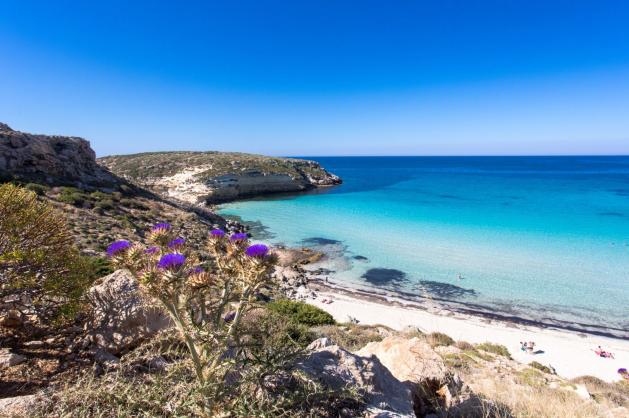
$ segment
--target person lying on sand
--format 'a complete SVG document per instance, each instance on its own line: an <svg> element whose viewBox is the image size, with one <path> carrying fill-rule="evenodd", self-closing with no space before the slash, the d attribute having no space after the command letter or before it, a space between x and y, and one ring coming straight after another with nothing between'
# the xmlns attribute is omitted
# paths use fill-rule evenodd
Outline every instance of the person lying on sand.
<svg viewBox="0 0 629 418"><path fill-rule="evenodd" d="M593 351L600 357L606 358L610 358L614 359L614 357L613 353L603 350L601 346L597 346L599 347Z"/></svg>
<svg viewBox="0 0 629 418"><path fill-rule="evenodd" d="M618 372L623 379L628 380L629 380L629 373L626 368L620 368L619 367Z"/></svg>

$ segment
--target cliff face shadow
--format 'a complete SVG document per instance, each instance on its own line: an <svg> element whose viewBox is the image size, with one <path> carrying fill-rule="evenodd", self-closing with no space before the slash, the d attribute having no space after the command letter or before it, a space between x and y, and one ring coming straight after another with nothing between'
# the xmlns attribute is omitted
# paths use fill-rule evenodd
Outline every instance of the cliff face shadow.
<svg viewBox="0 0 629 418"><path fill-rule="evenodd" d="M408 281L406 277L406 273L402 271L394 269L384 268L373 268L366 271L361 277L371 284L377 286L390 286L397 287L404 283Z"/></svg>
<svg viewBox="0 0 629 418"><path fill-rule="evenodd" d="M447 283L423 280L418 283L418 289L426 292L433 296L445 299L452 299L470 296L476 296L477 292L472 289L467 289Z"/></svg>

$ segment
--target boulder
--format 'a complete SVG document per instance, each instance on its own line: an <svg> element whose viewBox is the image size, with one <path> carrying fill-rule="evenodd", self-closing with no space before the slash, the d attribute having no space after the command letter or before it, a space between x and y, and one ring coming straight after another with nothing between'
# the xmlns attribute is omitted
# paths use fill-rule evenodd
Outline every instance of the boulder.
<svg viewBox="0 0 629 418"><path fill-rule="evenodd" d="M26 395L24 396L20 396L0 399L0 416L7 417L26 417L30 416L29 412L32 407L40 400L37 395Z"/></svg>
<svg viewBox="0 0 629 418"><path fill-rule="evenodd" d="M149 299L141 293L137 280L128 270L119 270L99 280L88 290L88 296L93 309L92 321L87 325L92 343L112 354L117 354L135 347L144 340L171 326L171 321L167 314Z"/></svg>
<svg viewBox="0 0 629 418"><path fill-rule="evenodd" d="M15 309L9 309L0 319L0 325L9 328L18 328L22 326L24 322L24 318L23 314L19 311Z"/></svg>
<svg viewBox="0 0 629 418"><path fill-rule="evenodd" d="M10 352L8 348L0 349L0 369L3 369L15 366L26 361L26 357L15 353Z"/></svg>
<svg viewBox="0 0 629 418"><path fill-rule="evenodd" d="M371 342L355 353L360 356L375 356L398 380L409 384L412 390L414 408L417 416L425 416L431 414L438 416L471 417L482 416L482 406L481 402L459 376L450 372L437 352L432 349L429 344L418 338L409 339L398 336L390 336L378 342Z"/></svg>
<svg viewBox="0 0 629 418"><path fill-rule="evenodd" d="M328 339L323 338L314 342L309 346L314 350L298 364L298 368L327 386L335 390L341 390L350 387L359 388L367 404L368 416L387 417L414 417L411 393L411 388L394 377L388 369L375 357L363 357L349 352L336 345L331 345Z"/></svg>

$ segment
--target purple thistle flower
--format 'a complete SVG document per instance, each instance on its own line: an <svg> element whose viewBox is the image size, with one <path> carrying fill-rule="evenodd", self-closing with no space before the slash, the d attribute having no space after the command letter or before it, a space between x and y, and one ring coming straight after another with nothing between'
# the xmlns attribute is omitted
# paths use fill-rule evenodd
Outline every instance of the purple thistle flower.
<svg viewBox="0 0 629 418"><path fill-rule="evenodd" d="M171 229L171 225L168 223L158 223L152 227L151 231L156 232L154 231L164 230L166 231Z"/></svg>
<svg viewBox="0 0 629 418"><path fill-rule="evenodd" d="M170 253L162 256L159 261L157 267L163 270L174 270L182 266L185 262L186 258L184 255L175 253Z"/></svg>
<svg viewBox="0 0 629 418"><path fill-rule="evenodd" d="M159 247L155 246L154 246L147 248L144 252L147 254L157 254L155 253L159 252Z"/></svg>
<svg viewBox="0 0 629 418"><path fill-rule="evenodd" d="M201 267L198 266L191 269L190 274L200 274L205 272L205 270Z"/></svg>
<svg viewBox="0 0 629 418"><path fill-rule="evenodd" d="M170 242L168 245L169 248L177 248L184 245L185 244L185 240L182 238L177 238Z"/></svg>
<svg viewBox="0 0 629 418"><path fill-rule="evenodd" d="M108 246L107 250L106 250L108 257L112 257L118 254L127 250L131 247L131 243L125 240L121 240L115 242Z"/></svg>
<svg viewBox="0 0 629 418"><path fill-rule="evenodd" d="M225 232L223 230L219 229L215 229L211 231L210 230L210 235L215 238L221 238L225 236Z"/></svg>
<svg viewBox="0 0 629 418"><path fill-rule="evenodd" d="M266 245L260 244L256 244L248 247L245 252L247 256L259 258L263 258L264 257L268 254L269 250L269 249Z"/></svg>
<svg viewBox="0 0 629 418"><path fill-rule="evenodd" d="M245 233L236 233L232 235L231 234L230 240L233 241L237 241L246 240L248 239L248 235Z"/></svg>

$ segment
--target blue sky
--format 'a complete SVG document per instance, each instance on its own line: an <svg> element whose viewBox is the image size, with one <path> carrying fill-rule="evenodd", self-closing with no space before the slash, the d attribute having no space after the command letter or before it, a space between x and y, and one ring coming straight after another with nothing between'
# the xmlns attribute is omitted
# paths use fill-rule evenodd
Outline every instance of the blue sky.
<svg viewBox="0 0 629 418"><path fill-rule="evenodd" d="M622 1L517 1L513 0L459 1L263 1L119 1L95 2L3 0L0 10L0 119L17 130L82 136L90 140L98 155L160 150L227 150L282 155L440 155L629 154L629 3Z"/></svg>

